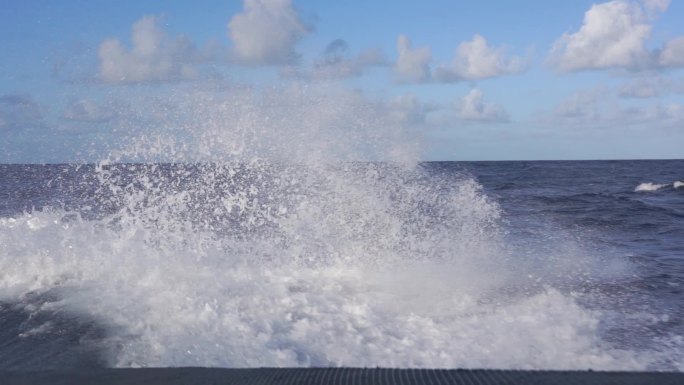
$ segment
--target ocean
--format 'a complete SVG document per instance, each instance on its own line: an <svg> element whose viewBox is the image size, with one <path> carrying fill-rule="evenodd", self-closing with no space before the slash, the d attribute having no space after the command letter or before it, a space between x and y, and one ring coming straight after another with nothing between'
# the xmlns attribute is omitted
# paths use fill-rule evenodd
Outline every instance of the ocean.
<svg viewBox="0 0 684 385"><path fill-rule="evenodd" d="M461 162L395 163L391 162L281 163L260 159L248 162L51 164L45 165L0 164L0 370L205 366L229 368L291 367L493 368L502 369L684 370L684 160Z"/></svg>

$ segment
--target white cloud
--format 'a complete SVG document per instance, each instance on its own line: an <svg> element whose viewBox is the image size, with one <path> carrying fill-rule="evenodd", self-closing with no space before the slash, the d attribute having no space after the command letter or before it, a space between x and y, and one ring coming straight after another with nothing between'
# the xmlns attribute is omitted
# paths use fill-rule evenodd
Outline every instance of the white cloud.
<svg viewBox="0 0 684 385"><path fill-rule="evenodd" d="M420 125L426 123L428 113L437 110L438 106L432 103L423 103L413 94L408 93L399 96L389 101L388 104L389 113L392 119L402 124L413 125Z"/></svg>
<svg viewBox="0 0 684 385"><path fill-rule="evenodd" d="M432 56L430 48L426 46L413 49L410 39L403 35L399 35L397 42L397 47L399 55L394 68L396 74L399 81L406 82L426 82L431 79L430 64Z"/></svg>
<svg viewBox="0 0 684 385"><path fill-rule="evenodd" d="M675 67L684 66L684 36L667 41L664 47L660 53L659 60L659 64L664 67Z"/></svg>
<svg viewBox="0 0 684 385"><path fill-rule="evenodd" d="M187 38L179 37L170 41L158 25L160 18L155 16L145 16L132 26L132 37L133 47L129 50L117 39L108 39L99 46L100 72L101 79L109 83L131 83L191 79L197 77L197 72L193 64L198 58L198 54L194 46Z"/></svg>
<svg viewBox="0 0 684 385"><path fill-rule="evenodd" d="M676 126L678 127L684 124L684 105L673 103L666 104L657 104L649 106L635 107L629 107L621 111L622 115L621 117L625 122L625 124L644 123L648 123L651 129L652 125L667 126Z"/></svg>
<svg viewBox="0 0 684 385"><path fill-rule="evenodd" d="M298 56L295 50L296 44L311 31L300 19L298 14L293 8L290 0L244 0L243 12L232 17L228 25L229 35L234 44L234 51L238 59L248 64L267 65L277 65L291 63L296 60Z"/></svg>
<svg viewBox="0 0 684 385"><path fill-rule="evenodd" d="M503 75L518 73L524 71L526 67L525 61L519 57L507 57L503 48L497 48L488 46L487 41L482 35L475 35L471 41L462 42L458 47L452 63L446 66L441 66L436 69L435 76L436 80L444 82L452 82L462 80L477 80L495 77Z"/></svg>
<svg viewBox="0 0 684 385"><path fill-rule="evenodd" d="M650 1L645 6L637 2L621 0L615 0L610 2L599 4L595 4L585 13L583 24L579 31L571 34L566 33L554 43L551 53L550 60L551 64L562 71L576 71L588 69L599 69L615 67L630 68L638 68L648 66L651 58L644 45L651 32L651 26L649 22L649 11L663 10L668 5L662 2Z"/></svg>
<svg viewBox="0 0 684 385"><path fill-rule="evenodd" d="M644 76L623 85L618 89L618 95L623 98L638 98L643 99L650 98L654 98L673 93L676 94L684 94L684 78L679 78L657 75L655 76Z"/></svg>
<svg viewBox="0 0 684 385"><path fill-rule="evenodd" d="M671 0L642 0L642 4L643 3L646 10L647 11L651 13L658 13L663 12L669 7L670 1Z"/></svg>
<svg viewBox="0 0 684 385"><path fill-rule="evenodd" d="M657 97L661 95L661 89L657 87L652 84L644 83L639 84L632 84L626 85L621 87L619 91L619 96L625 98L639 98L644 99L649 98L653 98Z"/></svg>
<svg viewBox="0 0 684 385"><path fill-rule="evenodd" d="M430 66L432 59L431 49L427 46L417 48L413 48L410 40L405 35L400 35L397 42L397 47L399 55L395 65L395 72L399 81L403 82L424 83L432 81L444 83L448 83L465 80L470 81L485 79L522 72L526 69L527 63L521 57L513 56L507 56L504 47L493 47L489 46L486 39L480 35L475 35L471 41L462 42L458 47L452 63L439 66L433 72Z"/></svg>
<svg viewBox="0 0 684 385"><path fill-rule="evenodd" d="M456 103L456 108L459 119L470 121L491 122L506 122L509 120L508 113L499 105L495 104L485 103L482 92L478 89L471 89L470 92Z"/></svg>
<svg viewBox="0 0 684 385"><path fill-rule="evenodd" d="M669 84L664 78L658 77L653 78L643 78L621 86L618 91L618 95L623 98L638 98L642 99L659 97L670 89Z"/></svg>
<svg viewBox="0 0 684 385"><path fill-rule="evenodd" d="M578 92L560 103L556 107L546 118L542 119L543 124L555 126L561 125L582 128L606 128L635 126L642 125L649 128L666 127L677 127L684 124L684 105L673 103L666 104L658 103L650 105L623 105L604 87L599 87L592 89Z"/></svg>
<svg viewBox="0 0 684 385"><path fill-rule="evenodd" d="M610 117L620 125L625 126L641 124L650 129L662 127L675 127L680 128L684 123L684 105L673 103L662 104L658 103L650 106L624 107L617 111L615 115Z"/></svg>
<svg viewBox="0 0 684 385"><path fill-rule="evenodd" d="M638 1L614 0L606 3L595 4L585 13L582 27L576 32L571 34L567 33L560 37L553 45L548 61L554 67L565 72L598 69L621 68L633 70L644 70L684 66L684 37L678 37L665 42L661 50L650 50L645 46L651 35L652 23L670 4L670 0L642 0Z"/></svg>

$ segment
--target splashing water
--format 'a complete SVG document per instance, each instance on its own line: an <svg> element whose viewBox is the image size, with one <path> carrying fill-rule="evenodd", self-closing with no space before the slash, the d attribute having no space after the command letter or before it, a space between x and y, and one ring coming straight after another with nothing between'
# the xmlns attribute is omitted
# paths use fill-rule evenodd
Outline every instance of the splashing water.
<svg viewBox="0 0 684 385"><path fill-rule="evenodd" d="M602 311L585 309L573 294L548 279L572 272L552 263L536 270L535 284L529 283L521 263L506 247L500 209L471 177L427 172L417 161L421 149L415 137L391 120L385 108L354 93L310 87L287 88L189 94L170 97L171 112L161 115L161 123L136 136L96 166L97 188L93 196L98 205L93 211L48 209L0 219L0 296L9 301L49 292L54 298L40 307L67 310L93 319L105 326L106 334L98 343L113 366L333 366L645 369L658 359L638 352L613 347L601 338Z"/></svg>

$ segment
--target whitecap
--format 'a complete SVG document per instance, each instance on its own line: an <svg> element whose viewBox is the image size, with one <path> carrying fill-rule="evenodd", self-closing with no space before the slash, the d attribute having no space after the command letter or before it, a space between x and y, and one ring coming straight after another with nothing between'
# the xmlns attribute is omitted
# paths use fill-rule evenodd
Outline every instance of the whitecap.
<svg viewBox="0 0 684 385"><path fill-rule="evenodd" d="M669 185L667 184L658 184L650 182L646 182L638 185L634 190L634 192L649 192L656 191Z"/></svg>

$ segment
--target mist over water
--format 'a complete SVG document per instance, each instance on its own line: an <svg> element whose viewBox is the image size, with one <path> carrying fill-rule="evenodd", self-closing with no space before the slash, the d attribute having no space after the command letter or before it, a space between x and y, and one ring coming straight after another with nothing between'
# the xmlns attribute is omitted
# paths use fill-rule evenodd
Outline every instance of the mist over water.
<svg viewBox="0 0 684 385"><path fill-rule="evenodd" d="M9 303L24 303L30 312L66 312L96 322L104 331L87 342L103 353L108 366L364 366L473 368L598 369L681 369L681 340L633 346L621 338L605 338L620 304L604 300L602 291L590 289L601 283L619 283L631 274L630 262L596 254L578 239L551 227L537 226L535 236L524 236L506 219L500 205L467 173L433 170L420 163L420 137L405 130L391 110L356 93L328 87L296 86L260 89L196 90L153 103L161 118L157 125L135 128L131 119L129 141L98 163L88 177L87 187L78 202L0 217L0 299ZM33 335L56 333L49 320L28 331Z"/></svg>

